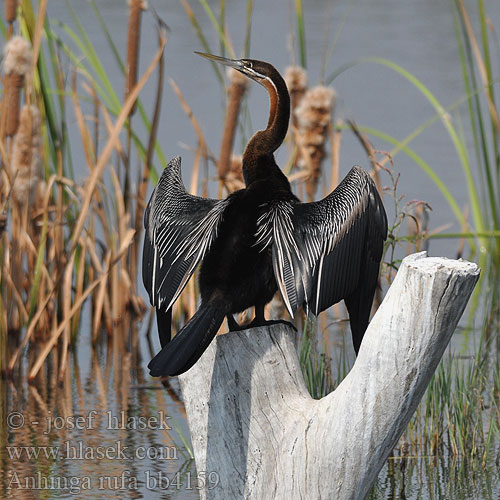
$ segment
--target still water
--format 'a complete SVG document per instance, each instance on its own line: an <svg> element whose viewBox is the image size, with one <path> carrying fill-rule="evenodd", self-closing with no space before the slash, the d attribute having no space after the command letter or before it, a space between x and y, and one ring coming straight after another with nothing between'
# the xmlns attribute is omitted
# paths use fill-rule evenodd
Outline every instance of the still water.
<svg viewBox="0 0 500 500"><path fill-rule="evenodd" d="M70 372L61 385L50 373L34 387L9 381L5 387L7 397L8 432L2 432L1 482L2 498L99 498L196 499L199 482L216 487L218 478L214 474L198 475L185 445L189 435L177 380L166 386L150 378L145 365L159 346L154 331L147 341L148 317L141 323L118 331L111 342L91 349L85 322ZM340 2L314 0L305 4L305 22L308 78L312 86L344 64L365 56L381 56L400 64L424 82L446 108L464 96L450 2L426 0L407 2L357 0ZM337 92L336 115L402 139L435 115L432 107L416 89L391 70L370 62L349 69L332 82ZM382 470L371 498L497 498L500 493L498 463L484 469L464 460L420 456L390 461ZM180 2L149 1L170 28L165 61L167 79L174 79L201 124L209 147L217 155L224 115L223 94L209 64L192 53L201 46ZM267 60L281 70L296 58L296 42L290 34L295 31L291 1L281 0L270 2L254 1L250 57ZM414 139L411 146L430 163L463 208L467 202L465 179L451 142L439 120ZM400 154L393 158L401 177L398 190L409 200L425 200L432 208L430 228L451 224L449 231L459 231L451 211L439 191L410 159ZM196 137L189 122L167 80L159 132L166 156L182 155L188 179ZM88 2L70 1L117 88L122 87L122 77L102 31ZM102 0L97 4L117 47L126 50L127 4L121 0ZM237 151L252 132L267 122L267 99L262 89L253 85L248 100L251 125L239 133L235 144ZM247 2L228 2L226 15L230 36L237 54L242 54ZM366 155L353 135L345 132L341 141L341 175L355 163L368 166ZM153 17L145 15L141 45L141 63L144 70L157 48ZM191 7L214 52L220 50L214 30L200 2L192 0ZM430 254L455 257L457 242L439 239L430 244ZM49 2L49 16L74 27L64 1ZM484 3L494 25L500 28L500 10L494 1ZM77 139L73 151L75 170L87 174ZM152 109L154 90L151 82L141 94L146 109ZM470 329L465 337L458 331L452 344L459 350L470 341ZM341 329L332 343L341 346L347 337ZM323 54L336 38L335 47L323 63ZM390 150L390 145L374 141L374 148Z"/></svg>

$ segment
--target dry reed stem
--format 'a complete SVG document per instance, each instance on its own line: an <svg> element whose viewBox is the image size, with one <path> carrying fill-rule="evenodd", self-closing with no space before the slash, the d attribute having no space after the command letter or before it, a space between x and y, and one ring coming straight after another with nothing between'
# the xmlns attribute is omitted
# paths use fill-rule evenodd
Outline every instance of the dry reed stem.
<svg viewBox="0 0 500 500"><path fill-rule="evenodd" d="M123 272L126 265L126 254L112 271L111 284L113 319L114 323L117 324L124 313L128 303L128 294L124 293L124 288L121 282L120 273ZM124 199L119 180L114 168L111 168L110 172L115 194L115 203L118 226L118 242L122 241L125 236L130 219L130 215L126 210Z"/></svg>
<svg viewBox="0 0 500 500"><path fill-rule="evenodd" d="M347 122L350 127L358 139L365 150L372 166L372 170L371 175L374 181L379 192L380 196L383 196L383 192L379 177L378 172L381 166L376 157L376 150L372 146L366 135L362 133L353 121L349 120ZM392 161L391 155L386 154L387 161Z"/></svg>
<svg viewBox="0 0 500 500"><path fill-rule="evenodd" d="M427 229L427 215L425 212L425 205L422 203L418 203L415 207L413 215L410 215L408 223L408 235L415 239L414 248L412 248L411 241L408 241L407 250L407 254L414 252L418 252L422 250L422 243L424 235Z"/></svg>
<svg viewBox="0 0 500 500"><path fill-rule="evenodd" d="M47 0L39 0L39 10L36 16L36 23L34 33L32 37L32 46L31 69L28 74L28 78L31 79L33 74L35 74L35 72L41 47L41 43L44 31L45 15L46 17ZM31 89L31 82L28 87Z"/></svg>
<svg viewBox="0 0 500 500"><path fill-rule="evenodd" d="M331 149L331 166L330 189L330 193L335 188L336 188L339 182L339 173L340 169L339 165L340 161L341 133L341 127L342 123L340 119L336 124L336 126L329 126Z"/></svg>
<svg viewBox="0 0 500 500"><path fill-rule="evenodd" d="M78 268L78 272L76 278L74 299L76 301L83 292L85 281L85 264L87 253L87 245L85 242L82 244L81 251L79 257ZM73 325L78 325L80 320L81 310L74 316ZM87 280L91 281L95 278L89 276Z"/></svg>
<svg viewBox="0 0 500 500"><path fill-rule="evenodd" d="M11 292L14 300L17 304L18 310L21 314L23 318L23 322L27 321L29 317L27 308L21 295L14 282L10 272L12 270L6 267L4 269L4 277L6 280L5 284Z"/></svg>
<svg viewBox="0 0 500 500"><path fill-rule="evenodd" d="M71 325L68 319L71 307L72 289L72 282L73 266L75 254L72 254L70 261L71 265L67 267L63 278L62 289L63 295L62 299L63 303L63 323L65 323L62 336L61 356L59 368L59 377L63 375L65 371L67 359L67 353L70 341ZM61 378L58 379L61 381Z"/></svg>
<svg viewBox="0 0 500 500"><path fill-rule="evenodd" d="M107 278L100 283L96 296L94 304L93 312L92 331L92 344L96 344L98 336L102 320L103 311L105 304L106 291L108 283ZM105 259L105 263L104 270L98 269L97 272L103 272L107 275L109 270L109 266L111 261L111 252L108 251ZM100 262L96 262L100 266Z"/></svg>
<svg viewBox="0 0 500 500"><path fill-rule="evenodd" d="M130 0L127 46L126 73L125 78L125 99L127 99L131 91L134 87L136 85L137 79L139 56L139 52L140 36L142 11L147 8L146 3L142 0ZM130 116L135 112L136 102L135 100L130 112Z"/></svg>
<svg viewBox="0 0 500 500"><path fill-rule="evenodd" d="M80 134L84 152L88 166L92 169L95 161L96 155L90 132L85 122L85 119L79 103L77 88L77 75L76 71L73 71L72 80L72 95L73 107L78 127Z"/></svg>
<svg viewBox="0 0 500 500"><path fill-rule="evenodd" d="M93 141L96 158L99 153L99 115L100 103L94 81L91 81L91 87L90 94L92 98L93 106L94 131L94 143Z"/></svg>
<svg viewBox="0 0 500 500"><path fill-rule="evenodd" d="M220 150L218 166L218 171L219 179L223 182L231 166L231 156L238 119L239 113L240 105L249 85L248 79L238 71L233 69L229 69L228 73L231 83L227 89L228 102L227 103L224 127Z"/></svg>
<svg viewBox="0 0 500 500"><path fill-rule="evenodd" d="M301 182L306 180L309 176L309 172L306 170L299 170L288 176L288 179L290 183L297 182Z"/></svg>
<svg viewBox="0 0 500 500"><path fill-rule="evenodd" d="M121 142L118 137L113 147L124 165L128 165L129 161L128 157L122 146ZM108 111L105 106L101 104L101 109L104 120L104 124L105 124L108 134L111 134L113 129L113 123Z"/></svg>
<svg viewBox="0 0 500 500"><path fill-rule="evenodd" d="M118 225L118 236L117 240L118 242L122 241L124 237L127 230L128 225L130 218L130 214L126 212L125 203L123 197L123 193L121 189L120 182L114 168L110 168L110 175L114 190L115 194L116 194L115 199L116 216Z"/></svg>
<svg viewBox="0 0 500 500"><path fill-rule="evenodd" d="M193 162L193 166L191 178L190 189L190 194L197 195L198 191L199 174L200 168L201 156L202 154L201 149L198 145L195 152L195 157Z"/></svg>

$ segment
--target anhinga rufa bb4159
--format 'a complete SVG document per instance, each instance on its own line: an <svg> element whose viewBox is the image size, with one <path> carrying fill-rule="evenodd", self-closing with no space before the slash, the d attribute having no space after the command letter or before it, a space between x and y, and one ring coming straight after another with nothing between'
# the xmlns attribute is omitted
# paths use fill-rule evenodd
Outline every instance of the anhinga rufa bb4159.
<svg viewBox="0 0 500 500"><path fill-rule="evenodd" d="M291 316L303 305L316 315L344 298L349 314L354 347L357 353L369 320L387 228L386 214L376 187L368 173L360 167L354 166L334 191L320 202L301 203L291 190L289 182L276 163L273 154L283 141L287 132L290 112L290 100L285 81L273 66L265 62L247 59L232 60L207 54L199 54L235 69L264 86L270 96L270 113L266 129L257 132L250 140L243 154L242 166L246 187L221 200L201 198L187 193L181 178L179 157L174 158L164 170L145 211L145 232L143 262L143 282L156 309L158 328L162 349L149 364L152 376L177 375L189 369L208 347L226 316L231 331L239 327L232 315L255 305L254 326L265 324L264 308L278 289ZM200 263L199 279L201 303L195 314L171 340L171 307Z"/></svg>

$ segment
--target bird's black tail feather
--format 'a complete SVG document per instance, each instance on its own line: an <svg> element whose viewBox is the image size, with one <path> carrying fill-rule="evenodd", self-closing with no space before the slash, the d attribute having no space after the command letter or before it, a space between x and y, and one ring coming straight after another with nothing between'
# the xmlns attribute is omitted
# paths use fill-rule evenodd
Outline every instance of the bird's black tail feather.
<svg viewBox="0 0 500 500"><path fill-rule="evenodd" d="M157 328L161 346L163 348L170 342L171 338L171 331L172 311L172 307L166 311L156 308Z"/></svg>
<svg viewBox="0 0 500 500"><path fill-rule="evenodd" d="M175 336L151 361L148 366L152 376L174 376L183 373L193 366L207 348L215 336L225 316L225 309L208 303L201 305L194 315Z"/></svg>

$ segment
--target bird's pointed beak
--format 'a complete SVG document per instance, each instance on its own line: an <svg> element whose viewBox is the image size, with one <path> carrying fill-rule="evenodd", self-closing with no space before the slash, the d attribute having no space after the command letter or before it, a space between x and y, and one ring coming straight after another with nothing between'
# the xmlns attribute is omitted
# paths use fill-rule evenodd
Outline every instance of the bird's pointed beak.
<svg viewBox="0 0 500 500"><path fill-rule="evenodd" d="M211 54L195 51L195 54L199 55L205 58L218 63L231 67L240 71L244 71L245 67L242 61L238 60L234 60Z"/></svg>

